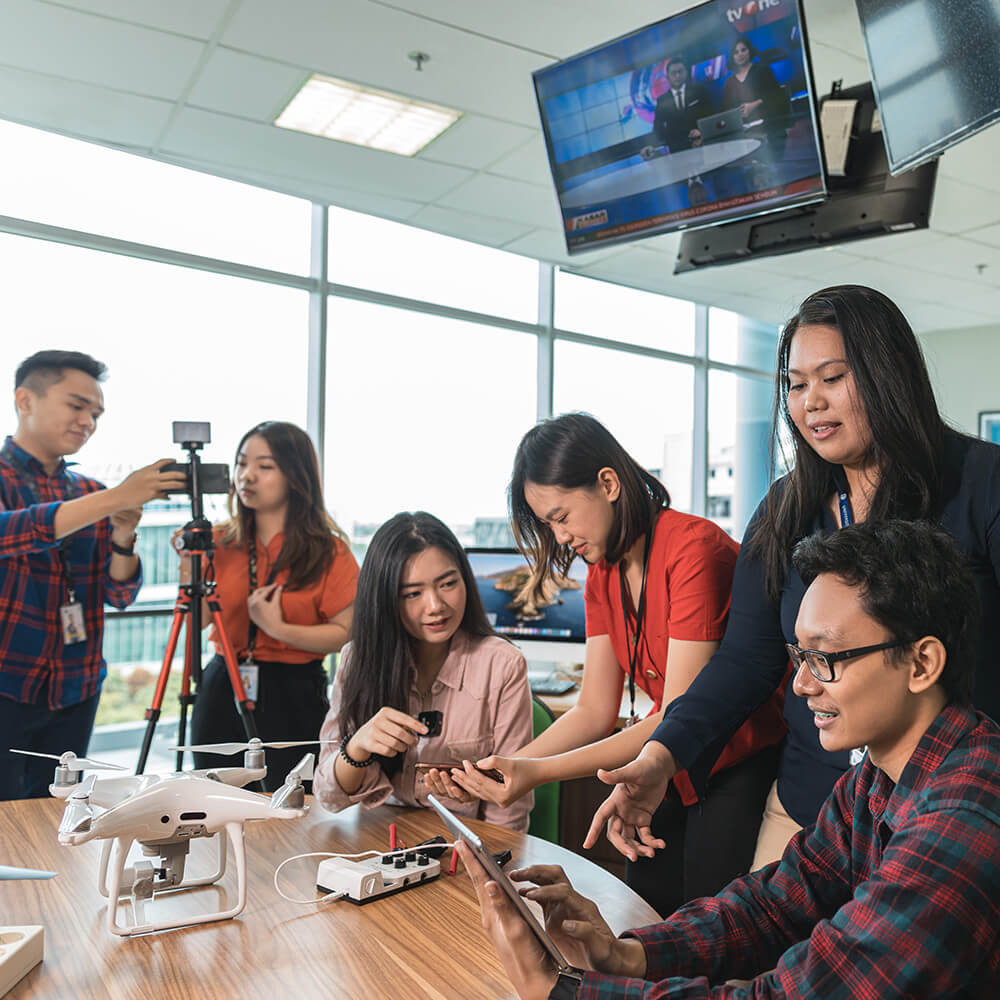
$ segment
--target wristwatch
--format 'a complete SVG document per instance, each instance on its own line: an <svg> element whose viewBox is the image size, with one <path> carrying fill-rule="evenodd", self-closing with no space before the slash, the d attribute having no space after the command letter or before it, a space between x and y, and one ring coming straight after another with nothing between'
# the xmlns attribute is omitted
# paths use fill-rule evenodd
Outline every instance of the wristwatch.
<svg viewBox="0 0 1000 1000"><path fill-rule="evenodd" d="M111 548L113 552L123 556L133 556L135 547L138 537L137 533L134 533L130 545L126 547L118 544L112 538L111 543Z"/></svg>
<svg viewBox="0 0 1000 1000"><path fill-rule="evenodd" d="M549 995L549 1000L577 1000L582 980L583 971L572 967L559 970L557 980Z"/></svg>

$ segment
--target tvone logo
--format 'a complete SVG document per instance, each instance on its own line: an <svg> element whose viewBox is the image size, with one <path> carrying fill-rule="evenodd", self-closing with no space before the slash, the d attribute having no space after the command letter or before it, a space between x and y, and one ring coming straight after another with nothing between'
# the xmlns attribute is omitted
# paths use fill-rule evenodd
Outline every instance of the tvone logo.
<svg viewBox="0 0 1000 1000"><path fill-rule="evenodd" d="M761 12L781 5L782 0L748 0L748 2L738 7L727 9L727 18L729 22L738 21L745 17L749 17Z"/></svg>

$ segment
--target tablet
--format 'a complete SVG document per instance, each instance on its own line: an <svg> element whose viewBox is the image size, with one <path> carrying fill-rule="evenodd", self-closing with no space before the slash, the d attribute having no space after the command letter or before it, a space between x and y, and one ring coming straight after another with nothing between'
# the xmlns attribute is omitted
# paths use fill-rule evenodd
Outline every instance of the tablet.
<svg viewBox="0 0 1000 1000"><path fill-rule="evenodd" d="M439 815L455 838L466 843L489 874L490 878L500 886L532 929L542 946L556 964L559 972L576 971L566 960L558 948L519 893L517 888L484 846L480 838L467 827L432 795L428 795L428 802Z"/></svg>

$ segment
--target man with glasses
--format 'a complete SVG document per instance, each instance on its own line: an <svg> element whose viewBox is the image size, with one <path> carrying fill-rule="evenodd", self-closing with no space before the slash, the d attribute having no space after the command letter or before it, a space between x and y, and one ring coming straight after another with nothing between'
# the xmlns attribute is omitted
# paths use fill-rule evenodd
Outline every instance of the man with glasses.
<svg viewBox="0 0 1000 1000"><path fill-rule="evenodd" d="M545 910L547 928L569 961L590 972L557 975L526 924L467 851L463 854L477 890L485 925L522 1000L571 997L591 1000L724 997L821 997L825 1000L856 998L1000 996L1000 726L970 707L978 602L972 575L949 534L931 525L893 521L856 525L801 541L792 558L807 587L794 628L795 694L806 699L826 750L868 748L860 763L839 780L813 826L796 833L780 860L735 881L715 897L696 900L656 925L615 938L593 903L578 895L556 866L537 866L511 874L538 887L521 891ZM747 987L725 982L732 977L754 978Z"/></svg>

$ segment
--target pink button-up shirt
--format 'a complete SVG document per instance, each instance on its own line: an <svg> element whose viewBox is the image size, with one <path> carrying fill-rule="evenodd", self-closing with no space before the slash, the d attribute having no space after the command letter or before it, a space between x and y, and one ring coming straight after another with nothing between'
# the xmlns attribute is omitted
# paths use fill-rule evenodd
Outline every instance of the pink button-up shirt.
<svg viewBox="0 0 1000 1000"><path fill-rule="evenodd" d="M460 630L452 637L449 653L427 696L422 696L411 683L407 713L415 717L422 711L439 710L443 715L441 735L422 739L405 754L401 768L389 778L377 761L366 768L361 786L352 794L345 793L336 779L334 765L342 735L338 723L344 676L351 667L351 644L345 646L334 682L332 702L319 738L336 742L323 746L313 781L313 792L324 807L334 813L358 802L369 808L388 802L395 805L426 806L429 791L415 765L420 760L432 762L475 760L493 753L509 755L532 740L532 706L524 656L512 644L498 637L472 638ZM446 804L456 814L485 820L515 830L526 830L534 793L529 793L506 808L482 800L465 803L447 799Z"/></svg>

